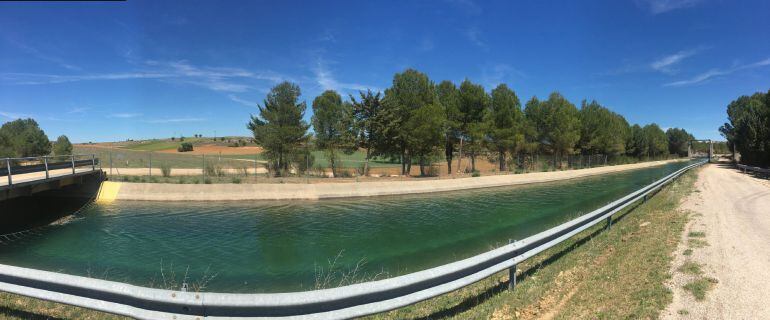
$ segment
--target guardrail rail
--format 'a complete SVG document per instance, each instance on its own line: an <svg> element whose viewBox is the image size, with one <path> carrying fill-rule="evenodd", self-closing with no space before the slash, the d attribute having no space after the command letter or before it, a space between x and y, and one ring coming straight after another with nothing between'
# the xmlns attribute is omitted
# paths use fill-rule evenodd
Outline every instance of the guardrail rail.
<svg viewBox="0 0 770 320"><path fill-rule="evenodd" d="M0 177L5 176L7 180L7 187L14 187L13 175L19 175L40 172L45 172L45 179L51 178L51 171L71 168L71 173L76 174L77 167L91 167L91 171L97 170L97 166L101 170L101 165L98 158L93 154L84 155L82 154L72 154L74 155L51 156L13 158L0 158Z"/></svg>
<svg viewBox="0 0 770 320"><path fill-rule="evenodd" d="M527 259L568 239L584 230L604 221L609 229L614 214L647 197L689 170L707 162L702 161L682 168L636 191L582 216L542 232L466 259L421 271L386 279L327 289L301 292L243 294L175 291L149 288L116 282L5 265L0 265L0 290L26 296L142 319L198 319L251 318L322 319L347 319L379 313L403 307L459 289L505 270L511 273L510 289L514 288L516 266Z"/></svg>
<svg viewBox="0 0 770 320"><path fill-rule="evenodd" d="M765 176L770 176L770 169L763 168L759 167L737 164L737 168L742 169L745 174L748 171L759 173Z"/></svg>

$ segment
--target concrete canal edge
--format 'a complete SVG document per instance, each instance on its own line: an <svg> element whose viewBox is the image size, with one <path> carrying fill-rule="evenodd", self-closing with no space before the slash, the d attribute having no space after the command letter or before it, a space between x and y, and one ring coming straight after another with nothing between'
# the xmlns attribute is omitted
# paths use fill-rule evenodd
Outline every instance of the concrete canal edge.
<svg viewBox="0 0 770 320"><path fill-rule="evenodd" d="M574 170L476 177L451 179L337 183L297 184L181 184L104 182L96 201L103 203L118 200L161 201L231 201L254 200L306 200L412 194L463 190L558 181L657 166L682 160L684 159L649 162Z"/></svg>

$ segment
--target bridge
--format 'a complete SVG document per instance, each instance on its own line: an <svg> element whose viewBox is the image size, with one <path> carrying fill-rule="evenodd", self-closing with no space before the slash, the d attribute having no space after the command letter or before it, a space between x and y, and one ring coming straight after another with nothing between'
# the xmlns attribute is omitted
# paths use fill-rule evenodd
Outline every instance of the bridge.
<svg viewBox="0 0 770 320"><path fill-rule="evenodd" d="M101 178L102 173L100 161L93 155L46 156L40 157L10 158L0 158L0 201L29 195L45 191L58 189L71 185L82 184L86 179L95 178Z"/></svg>

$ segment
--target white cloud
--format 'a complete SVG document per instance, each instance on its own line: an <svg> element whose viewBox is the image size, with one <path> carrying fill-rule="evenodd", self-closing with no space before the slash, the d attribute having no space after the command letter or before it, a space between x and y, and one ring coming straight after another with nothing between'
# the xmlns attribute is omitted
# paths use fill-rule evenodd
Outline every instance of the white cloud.
<svg viewBox="0 0 770 320"><path fill-rule="evenodd" d="M207 120L204 118L196 118L186 117L184 118L170 118L156 119L148 120L145 122L150 123L172 123L191 122L199 122Z"/></svg>
<svg viewBox="0 0 770 320"><path fill-rule="evenodd" d="M0 111L0 116L13 120L24 118L32 118L32 116L31 115L18 113L10 112Z"/></svg>
<svg viewBox="0 0 770 320"><path fill-rule="evenodd" d="M246 100L232 94L231 94L227 97L231 100L240 104L244 105L245 106L254 107L258 106L256 102Z"/></svg>
<svg viewBox="0 0 770 320"><path fill-rule="evenodd" d="M721 76L728 75L738 71L758 68L770 65L770 58L768 58L754 63L743 65L738 65L728 69L711 69L707 71L697 75L692 78L668 83L664 84L664 86L681 86L694 85L702 83L707 81L713 78Z"/></svg>
<svg viewBox="0 0 770 320"><path fill-rule="evenodd" d="M486 43L480 38L482 37L480 28L475 27L470 27L463 32L463 35L473 44L479 47L483 48L487 48L487 47Z"/></svg>
<svg viewBox="0 0 770 320"><path fill-rule="evenodd" d="M348 90L363 91L368 89L374 91L381 91L379 88L363 84L353 83L344 83L336 80L330 70L327 69L323 59L318 59L316 66L313 70L317 84L324 90L334 90L339 92Z"/></svg>
<svg viewBox="0 0 770 320"><path fill-rule="evenodd" d="M651 13L655 15L668 12L673 10L692 7L703 1L701 0L637 0L637 4L648 9Z"/></svg>
<svg viewBox="0 0 770 320"><path fill-rule="evenodd" d="M505 82L506 80L510 80L511 77L518 77L522 78L527 76L524 73L518 70L507 64L501 63L496 64L482 68L482 82L487 88L492 89L498 85Z"/></svg>
<svg viewBox="0 0 770 320"><path fill-rule="evenodd" d="M74 71L78 71L82 70L81 68L72 64L65 62L62 58L47 54L42 52L36 48L11 39L7 40L21 50L32 56L42 60L56 64L63 68Z"/></svg>
<svg viewBox="0 0 770 320"><path fill-rule="evenodd" d="M109 118L134 118L142 116L142 114L140 113L114 113L107 116Z"/></svg>
<svg viewBox="0 0 770 320"><path fill-rule="evenodd" d="M95 74L67 75L19 73L0 73L0 81L21 85L30 85L53 84L86 81L126 80L133 79L152 79L175 83L191 84L219 92L242 92L250 90L256 85L253 81L276 83L286 80L292 80L288 77L271 71L255 72L239 68L219 67L199 67L183 61L162 62L158 61L148 61L144 63L145 70L126 72Z"/></svg>
<svg viewBox="0 0 770 320"><path fill-rule="evenodd" d="M690 57L694 55L700 51L700 49L692 49L690 50L683 50L678 52L661 58L650 63L650 67L655 70L661 72L668 74L673 74L679 71L673 67L685 59Z"/></svg>
<svg viewBox="0 0 770 320"><path fill-rule="evenodd" d="M76 108L72 108L65 113L70 114L83 114L87 111L91 109L87 107L74 107Z"/></svg>

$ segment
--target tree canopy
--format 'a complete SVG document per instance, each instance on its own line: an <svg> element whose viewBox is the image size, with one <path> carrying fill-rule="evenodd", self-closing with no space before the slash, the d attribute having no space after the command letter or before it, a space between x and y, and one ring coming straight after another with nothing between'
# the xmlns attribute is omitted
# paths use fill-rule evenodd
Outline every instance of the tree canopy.
<svg viewBox="0 0 770 320"><path fill-rule="evenodd" d="M253 133L256 143L263 147L265 154L274 170L279 173L288 172L289 164L297 153L298 149L302 144L307 142L308 137L307 132L309 126L303 119L307 103L298 101L301 95L300 87L295 84L287 82L283 82L272 88L261 106L258 106L260 114L256 116L252 115L247 127Z"/></svg>
<svg viewBox="0 0 770 320"><path fill-rule="evenodd" d="M19 119L3 124L0 128L0 153L4 153L8 156L15 157L32 157L48 155L51 151L51 143L44 131L40 128L35 120L29 118L27 119Z"/></svg>
<svg viewBox="0 0 770 320"><path fill-rule="evenodd" d="M53 145L53 151L54 155L71 155L72 153L73 147L70 141L66 135L61 135L56 140Z"/></svg>
<svg viewBox="0 0 770 320"><path fill-rule="evenodd" d="M588 103L584 100L581 105L579 116L581 124L581 131L579 143L582 152L589 154L604 154L615 155L624 154L626 150L626 142L630 132L628 122L620 115L602 106L594 100Z"/></svg>
<svg viewBox="0 0 770 320"><path fill-rule="evenodd" d="M312 124L315 132L317 146L325 152L331 166L332 172L335 176L337 174L336 167L339 152L351 154L355 149L355 132L353 126L353 109L350 103L343 103L341 96L335 91L331 90L327 90L314 99L312 106L313 110Z"/></svg>
<svg viewBox="0 0 770 320"><path fill-rule="evenodd" d="M728 141L740 154L742 162L747 164L765 166L770 165L770 90L766 93L759 92L749 96L742 96L727 105L728 122L721 126L719 130Z"/></svg>
<svg viewBox="0 0 770 320"><path fill-rule="evenodd" d="M666 135L668 139L668 143L669 153L674 154L681 156L687 156L688 152L689 142L695 138L685 130L678 128L670 128L666 131Z"/></svg>
<svg viewBox="0 0 770 320"><path fill-rule="evenodd" d="M506 153L512 153L517 152L524 142L523 125L524 120L520 102L514 91L510 89L504 84L499 84L491 93L491 97L488 111L486 114L485 123L487 130L488 144L488 148L498 153L498 164L501 171L506 170Z"/></svg>

